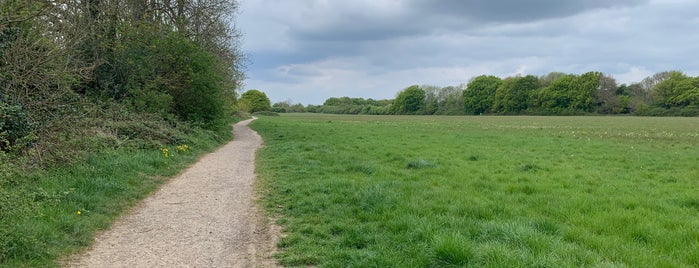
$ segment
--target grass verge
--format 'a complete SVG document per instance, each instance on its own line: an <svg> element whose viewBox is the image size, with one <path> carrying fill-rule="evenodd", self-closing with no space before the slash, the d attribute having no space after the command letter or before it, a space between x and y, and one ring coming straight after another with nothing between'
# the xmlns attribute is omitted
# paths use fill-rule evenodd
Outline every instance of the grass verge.
<svg viewBox="0 0 699 268"><path fill-rule="evenodd" d="M51 168L26 170L7 162L0 164L0 221L3 225L0 229L0 266L19 267L35 267L58 266L57 259L78 251L90 245L96 231L107 228L121 213L148 195L171 176L175 175L192 163L201 155L212 150L231 139L230 132L220 133L198 129L193 129L183 136L181 144L144 149L130 148L105 149L88 155L83 162L63 166L59 165Z"/></svg>
<svg viewBox="0 0 699 268"><path fill-rule="evenodd" d="M264 137L265 146L258 154L258 172L266 188L265 201L270 212L278 214L286 236L277 245L282 249L277 258L286 266L353 267L578 267L582 266L633 267L693 267L699 265L699 200L696 192L699 173L699 122L694 118L588 117L426 117L284 115L257 119L251 126Z"/></svg>

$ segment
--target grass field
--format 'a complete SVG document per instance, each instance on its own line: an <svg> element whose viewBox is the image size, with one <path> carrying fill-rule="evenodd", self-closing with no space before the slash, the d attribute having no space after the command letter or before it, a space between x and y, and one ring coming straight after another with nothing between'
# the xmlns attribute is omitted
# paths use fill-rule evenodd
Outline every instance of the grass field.
<svg viewBox="0 0 699 268"><path fill-rule="evenodd" d="M265 139L265 147L258 154L258 173L262 179L266 204L271 212L279 215L285 234L279 243L281 263L289 266L352 267L450 267L473 266L496 267L699 267L699 118L593 117L429 117L285 115L281 117L262 117L252 125Z"/></svg>

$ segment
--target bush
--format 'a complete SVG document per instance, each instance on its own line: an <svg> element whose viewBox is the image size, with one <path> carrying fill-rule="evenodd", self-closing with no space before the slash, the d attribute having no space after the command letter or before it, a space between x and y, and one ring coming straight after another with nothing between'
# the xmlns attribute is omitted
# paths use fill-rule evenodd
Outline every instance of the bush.
<svg viewBox="0 0 699 268"><path fill-rule="evenodd" d="M215 129L227 126L228 118L232 111L235 95L224 71L217 69L223 63L200 45L177 32L164 35L157 30L142 25L126 32L114 50L110 63L100 66L96 71L100 84L96 90L99 94L124 102L136 113L156 113L162 116L175 115L182 119L199 124L208 129Z"/></svg>
<svg viewBox="0 0 699 268"><path fill-rule="evenodd" d="M20 105L11 105L4 102L0 102L0 151L9 151L15 148L20 148L28 146L32 140L31 134L34 127L33 123L29 119L28 115Z"/></svg>
<svg viewBox="0 0 699 268"><path fill-rule="evenodd" d="M643 109L638 109L635 114L641 116L657 116L661 117L672 116L677 116L692 117L699 116L699 107L694 106L678 107L665 108L656 106L654 107L645 106Z"/></svg>
<svg viewBox="0 0 699 268"><path fill-rule="evenodd" d="M166 54L162 57L167 57L162 67L168 67L172 68L165 76L167 81L173 81L168 91L173 98L175 114L181 118L196 123L201 123L206 129L215 129L226 125L228 111L226 107L233 103L232 94L226 94L225 78L213 67L218 61L214 56L195 43L183 36L173 33L166 38Z"/></svg>
<svg viewBox="0 0 699 268"><path fill-rule="evenodd" d="M271 112L278 113L285 113L287 112L285 108L281 107L272 107L271 110Z"/></svg>
<svg viewBox="0 0 699 268"><path fill-rule="evenodd" d="M699 107L697 106L689 106L682 108L682 109L679 113L680 116L688 117L692 117L699 116Z"/></svg>
<svg viewBox="0 0 699 268"><path fill-rule="evenodd" d="M274 112L268 111L261 111L251 114L254 116L279 116L279 114Z"/></svg>

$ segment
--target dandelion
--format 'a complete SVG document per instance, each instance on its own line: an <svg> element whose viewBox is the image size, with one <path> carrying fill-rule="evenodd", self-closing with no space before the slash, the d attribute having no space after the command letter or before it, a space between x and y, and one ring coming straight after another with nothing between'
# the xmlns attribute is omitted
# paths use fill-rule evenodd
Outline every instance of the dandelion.
<svg viewBox="0 0 699 268"><path fill-rule="evenodd" d="M176 149L177 152L185 152L189 151L190 147L188 145L184 144L177 146Z"/></svg>
<svg viewBox="0 0 699 268"><path fill-rule="evenodd" d="M79 210L78 209L76 213L79 217L81 215L81 211Z"/></svg>
<svg viewBox="0 0 699 268"><path fill-rule="evenodd" d="M168 149L166 148L162 148L160 149L164 157L167 158L171 156L171 155Z"/></svg>

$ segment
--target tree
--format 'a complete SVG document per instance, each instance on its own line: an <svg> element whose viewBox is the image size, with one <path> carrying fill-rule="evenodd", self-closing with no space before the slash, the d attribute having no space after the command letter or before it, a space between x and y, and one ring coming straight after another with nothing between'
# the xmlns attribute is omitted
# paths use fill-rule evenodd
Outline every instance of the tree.
<svg viewBox="0 0 699 268"><path fill-rule="evenodd" d="M440 88L436 86L424 85L420 88L425 92L425 98L423 108L421 113L428 115L434 114L438 111L439 107L439 101L438 96Z"/></svg>
<svg viewBox="0 0 699 268"><path fill-rule="evenodd" d="M610 76L604 75L600 77L600 84L596 93L595 93L597 105L599 106L598 111L599 113L612 114L625 113L629 112L630 98L627 93L627 86L625 85L617 86L616 80Z"/></svg>
<svg viewBox="0 0 699 268"><path fill-rule="evenodd" d="M577 78L575 83L573 89L571 104L570 109L589 112L593 112L596 106L595 94L599 88L603 74L599 72L588 72L581 75Z"/></svg>
<svg viewBox="0 0 699 268"><path fill-rule="evenodd" d="M266 94L256 89L252 89L242 94L239 100L239 108L247 112L251 113L261 111L267 111L271 110L271 103L269 99Z"/></svg>
<svg viewBox="0 0 699 268"><path fill-rule="evenodd" d="M471 80L468 84L466 89L463 93L464 104L465 112L468 114L474 114L488 113L492 108L494 103L496 91L503 81L499 78L495 76L481 75Z"/></svg>
<svg viewBox="0 0 699 268"><path fill-rule="evenodd" d="M391 107L392 114L419 114L422 110L425 103L425 91L423 90L417 85L413 85L403 90L398 94Z"/></svg>
<svg viewBox="0 0 699 268"><path fill-rule="evenodd" d="M532 75L528 75L524 77L511 77L504 79L502 84L498 88L496 92L493 110L495 112L506 114L515 114L523 112L530 107L530 98L535 94L533 94L539 87L538 77Z"/></svg>
<svg viewBox="0 0 699 268"><path fill-rule="evenodd" d="M273 104L271 110L272 112L283 113L303 113L307 112L307 110L301 103L293 104L293 101L290 99L285 100L287 101L281 102L277 102Z"/></svg>
<svg viewBox="0 0 699 268"><path fill-rule="evenodd" d="M550 74L544 75L539 78L541 88L550 86L553 82L564 76L568 76L569 75L561 72L551 72Z"/></svg>
<svg viewBox="0 0 699 268"><path fill-rule="evenodd" d="M458 87L451 86L447 86L440 89L437 97L439 102L439 106L438 110L436 114L445 115L464 115L464 99L463 95L464 91L462 86Z"/></svg>
<svg viewBox="0 0 699 268"><path fill-rule="evenodd" d="M654 102L664 108L677 107L682 107L690 105L699 105L699 78L692 78L679 71L672 71L667 78L655 85L652 90Z"/></svg>
<svg viewBox="0 0 699 268"><path fill-rule="evenodd" d="M558 76L558 77L546 87L542 88L538 93L536 103L542 109L547 112L556 114L571 108L571 104L574 96L575 83L577 83L577 76L570 74Z"/></svg>

